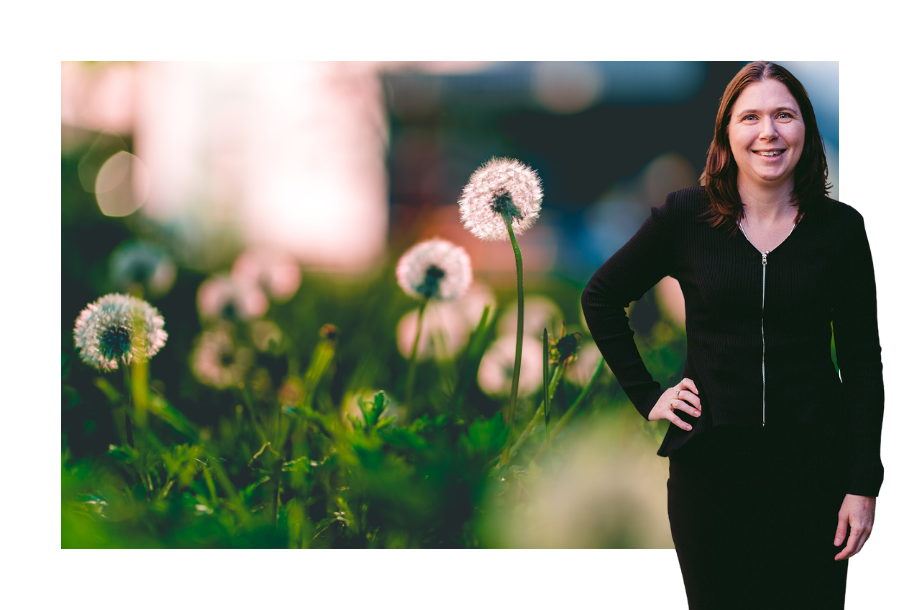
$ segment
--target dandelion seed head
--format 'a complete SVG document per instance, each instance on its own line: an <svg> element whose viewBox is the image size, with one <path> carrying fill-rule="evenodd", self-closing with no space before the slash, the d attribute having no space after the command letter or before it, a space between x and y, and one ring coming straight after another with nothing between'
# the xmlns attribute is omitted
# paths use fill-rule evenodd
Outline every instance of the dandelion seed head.
<svg viewBox="0 0 900 610"><path fill-rule="evenodd" d="M229 331L231 327L227 324L223 324L213 330L202 332L197 341L191 359L191 368L196 378L203 384L221 389L236 386L243 381L252 363L252 352L249 348L236 346Z"/></svg>
<svg viewBox="0 0 900 610"><path fill-rule="evenodd" d="M397 261L396 276L400 287L409 295L415 298L435 299L441 301L453 301L465 293L472 281L471 261L466 251L461 247L440 238L434 238L413 246Z"/></svg>
<svg viewBox="0 0 900 610"><path fill-rule="evenodd" d="M516 340L515 334L501 337L490 346L483 356L477 375L477 382L484 393L496 397L510 396L515 356ZM522 357L518 392L519 396L527 396L538 390L543 385L543 352L542 343L525 334L522 345Z"/></svg>
<svg viewBox="0 0 900 610"><path fill-rule="evenodd" d="M112 326L103 332L100 338L99 345L99 349L104 357L111 360L117 360L125 356L130 348L131 344L131 333L127 327L123 326Z"/></svg>
<svg viewBox="0 0 900 610"><path fill-rule="evenodd" d="M281 329L273 322L266 320L258 320L251 323L251 335L255 346L260 352L271 351L277 348L281 342L283 335Z"/></svg>
<svg viewBox="0 0 900 610"><path fill-rule="evenodd" d="M109 270L111 284L118 290L127 291L134 284L142 284L150 295L161 296L168 292L174 283L177 271L176 266L168 255L161 249L151 244L139 241L128 241L116 248L110 257Z"/></svg>
<svg viewBox="0 0 900 610"><path fill-rule="evenodd" d="M101 371L117 370L120 360L128 364L133 360L144 361L152 357L165 345L168 335L163 329L164 320L157 310L146 302L133 296L118 294L108 294L87 306L77 318L74 330L74 340L83 361Z"/></svg>
<svg viewBox="0 0 900 610"><path fill-rule="evenodd" d="M503 216L507 216L511 219L514 235L519 235L535 223L539 215L543 195L539 177L533 169L514 159L506 158L493 158L473 173L459 200L461 218L465 227L477 237L489 241L510 240Z"/></svg>
<svg viewBox="0 0 900 610"><path fill-rule="evenodd" d="M287 253L265 249L250 249L241 254L236 260L232 268L231 278L239 284L247 284L261 288L276 302L283 302L289 300L297 291L301 282L301 270L296 260Z"/></svg>
<svg viewBox="0 0 900 610"><path fill-rule="evenodd" d="M205 280L198 289L197 300L198 310L203 317L209 319L220 318L231 321L255 319L259 317L267 311L269 304L265 295L259 287L249 282L237 281L226 275L216 275Z"/></svg>

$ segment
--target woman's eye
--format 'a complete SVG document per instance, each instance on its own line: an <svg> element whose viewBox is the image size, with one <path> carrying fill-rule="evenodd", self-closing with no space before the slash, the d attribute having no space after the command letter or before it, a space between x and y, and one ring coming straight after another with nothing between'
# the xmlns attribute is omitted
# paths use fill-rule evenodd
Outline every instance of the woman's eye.
<svg viewBox="0 0 900 610"><path fill-rule="evenodd" d="M748 114L743 117L743 120L751 120L756 118L756 115L754 114Z"/></svg>
<svg viewBox="0 0 900 610"><path fill-rule="evenodd" d="M787 112L781 112L776 115L778 119L779 118L787 118L789 119L794 117L789 113Z"/></svg>

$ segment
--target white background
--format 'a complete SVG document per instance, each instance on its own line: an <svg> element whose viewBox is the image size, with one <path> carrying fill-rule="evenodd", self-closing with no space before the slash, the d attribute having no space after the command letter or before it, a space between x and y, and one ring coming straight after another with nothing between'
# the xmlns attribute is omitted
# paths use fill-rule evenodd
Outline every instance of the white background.
<svg viewBox="0 0 900 610"><path fill-rule="evenodd" d="M520 2L501 3L344 2L327 7L273 2L192 2L164 0L151 3L81 2L61 6L18 4L4 9L4 144L0 149L4 196L3 372L4 550L9 608L63 603L67 607L272 607L276 604L351 606L510 608L687 608L675 551L428 551L198 552L60 551L59 504L51 500L58 493L59 403L56 348L59 318L59 61L87 59L388 59L745 60L777 58L840 61L840 197L864 215L875 264L886 392L882 457L887 471L871 540L850 563L846 608L898 608L895 550L900 544L898 500L898 352L900 325L897 280L898 207L896 189L896 19L844 3L836 10L785 3L679 3L666 6Z"/></svg>

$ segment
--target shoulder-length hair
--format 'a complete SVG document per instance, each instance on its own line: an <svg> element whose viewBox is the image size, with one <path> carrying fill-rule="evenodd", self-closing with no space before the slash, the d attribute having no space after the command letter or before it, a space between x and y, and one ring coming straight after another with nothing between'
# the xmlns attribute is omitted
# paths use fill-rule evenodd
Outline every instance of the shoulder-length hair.
<svg viewBox="0 0 900 610"><path fill-rule="evenodd" d="M798 207L798 215L816 207L832 187L826 181L828 173L824 146L816 121L814 110L804 87L787 69L774 63L758 61L748 64L740 70L728 85L721 99L716 120L714 138L708 152L706 167L700 179L709 196L710 206L706 213L707 220L713 227L728 226L736 233L738 220L743 216L743 207L737 187L737 166L731 150L728 131L734 105L738 97L750 84L769 79L778 81L785 85L798 104L805 127L804 147L794 173L794 187L792 191L792 200Z"/></svg>

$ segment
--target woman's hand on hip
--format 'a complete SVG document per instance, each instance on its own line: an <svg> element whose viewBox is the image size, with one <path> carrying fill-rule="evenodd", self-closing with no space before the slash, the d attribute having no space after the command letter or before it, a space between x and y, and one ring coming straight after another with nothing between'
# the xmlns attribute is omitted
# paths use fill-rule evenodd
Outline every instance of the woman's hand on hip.
<svg viewBox="0 0 900 610"><path fill-rule="evenodd" d="M846 494L839 512L839 519L834 544L836 546L840 546L846 536L848 523L850 528L850 535L845 548L835 556L835 560L845 560L859 552L869 537L873 526L876 501L875 497Z"/></svg>
<svg viewBox="0 0 900 610"><path fill-rule="evenodd" d="M685 422L674 411L678 409L695 417L699 417L701 406L697 388L693 381L685 377L681 382L665 391L651 411L647 419L651 421L666 419L685 430L691 430L691 425Z"/></svg>

